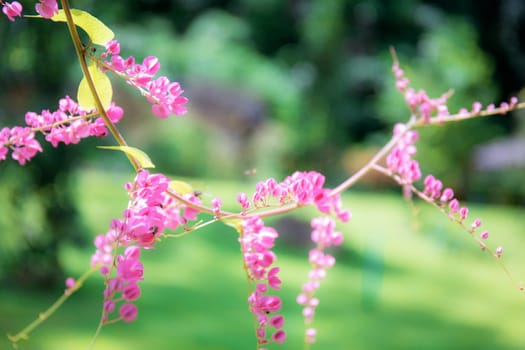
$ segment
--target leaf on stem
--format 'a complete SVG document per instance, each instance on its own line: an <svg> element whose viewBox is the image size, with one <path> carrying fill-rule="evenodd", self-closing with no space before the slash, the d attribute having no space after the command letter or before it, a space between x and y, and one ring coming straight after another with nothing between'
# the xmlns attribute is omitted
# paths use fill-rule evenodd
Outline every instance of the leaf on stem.
<svg viewBox="0 0 525 350"><path fill-rule="evenodd" d="M88 35L92 43L103 46L107 43L114 38L114 34L105 24L95 17L87 12L80 10L76 9L72 9L71 12L75 25L83 29ZM50 19L56 22L67 22L64 10L61 9L56 15Z"/></svg>
<svg viewBox="0 0 525 350"><path fill-rule="evenodd" d="M141 168L145 169L146 168L156 168L152 162L147 154L143 151L137 148L128 146L98 146L97 148L121 151L125 153L129 156L134 158L139 164Z"/></svg>
<svg viewBox="0 0 525 350"><path fill-rule="evenodd" d="M243 220L238 218L225 218L220 220L227 225L232 227L240 234L242 234L242 224Z"/></svg>
<svg viewBox="0 0 525 350"><path fill-rule="evenodd" d="M88 66L88 69L103 107L107 110L112 100L112 86L108 77L99 69L94 61L91 61ZM94 97L85 76L84 76L79 85L77 99L79 104L83 109L88 110L97 109Z"/></svg>
<svg viewBox="0 0 525 350"><path fill-rule="evenodd" d="M170 189L174 190L177 193L182 195L193 192L193 189L191 185L185 182L177 180L172 180L169 184Z"/></svg>

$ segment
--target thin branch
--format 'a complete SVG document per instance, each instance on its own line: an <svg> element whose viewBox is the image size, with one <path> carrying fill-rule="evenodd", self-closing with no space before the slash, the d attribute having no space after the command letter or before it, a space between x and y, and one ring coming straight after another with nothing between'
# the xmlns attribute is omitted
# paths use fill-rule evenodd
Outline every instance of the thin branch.
<svg viewBox="0 0 525 350"><path fill-rule="evenodd" d="M120 146L127 146L127 143L113 123L109 118L99 97L97 90L90 73L87 64L84 54L85 54L84 49L71 13L68 0L61 0L61 2L66 18L67 25L75 48L82 71L92 95L98 112L113 136ZM127 156L135 170L135 171L139 171L141 167L137 160L126 153Z"/></svg>
<svg viewBox="0 0 525 350"><path fill-rule="evenodd" d="M91 268L83 274L80 278L75 281L75 285L67 290L67 293L62 294L47 310L39 314L37 319L36 319L26 327L14 336L8 334L8 338L12 343L15 348L20 340L25 340L29 339L29 334L42 323L50 317L62 304L82 286L84 281L93 273L98 270L94 268Z"/></svg>

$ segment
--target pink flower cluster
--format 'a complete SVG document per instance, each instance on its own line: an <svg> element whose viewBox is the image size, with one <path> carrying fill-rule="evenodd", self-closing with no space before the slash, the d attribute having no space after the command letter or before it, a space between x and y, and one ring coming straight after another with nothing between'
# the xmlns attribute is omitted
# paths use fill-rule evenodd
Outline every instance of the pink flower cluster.
<svg viewBox="0 0 525 350"><path fill-rule="evenodd" d="M469 208L465 206L460 206L460 203L458 199L454 197L454 191L450 188L443 188L442 182L434 177L433 175L428 175L424 180L424 188L423 193L427 198L430 201L435 203L447 212L451 219L461 224L466 220L469 212ZM487 248L484 242L489 236L489 231L483 231L479 236L478 241L483 251ZM481 221L478 217L470 226L468 232L473 235L477 229L481 226ZM497 258L501 257L503 250L502 246L496 249L495 255Z"/></svg>
<svg viewBox="0 0 525 350"><path fill-rule="evenodd" d="M424 180L424 187L423 194L432 202L436 202L439 198L439 205L444 208L447 208L450 215L459 222L461 223L467 218L469 210L468 207L460 207L460 203L458 199L454 198L454 192L451 188L447 188L443 189L443 185L441 181L437 179L432 175L427 175ZM472 227L476 228L480 225L475 225ZM479 219L475 222L477 223Z"/></svg>
<svg viewBox="0 0 525 350"><path fill-rule="evenodd" d="M141 64L135 62L135 58L131 56L126 59L119 55L120 51L120 46L117 40L112 40L106 46L106 51L100 56L105 59L110 58L105 63L108 67L121 76L131 85L140 90L142 94L146 96L147 100L152 104L152 113L159 118L167 118L172 114L177 115L181 115L185 114L187 110L185 106L188 101L186 97L182 96L183 91L179 83L170 81L167 77L163 76L153 79L161 67L158 58L154 56L149 56L145 58Z"/></svg>
<svg viewBox="0 0 525 350"><path fill-rule="evenodd" d="M48 19L52 17L58 13L58 5L56 0L40 0L35 6L36 12L43 17ZM10 21L15 21L14 17L20 17L23 9L21 4L17 1L8 2L4 2L0 1L0 4L4 3L2 7L2 12L7 16Z"/></svg>
<svg viewBox="0 0 525 350"><path fill-rule="evenodd" d="M312 219L311 224L313 230L311 234L311 239L316 245L315 249L310 250L309 259L312 268L309 274L309 280L302 288L302 292L297 298L298 304L303 305L303 314L307 328L305 335L305 342L310 344L315 342L315 336L316 332L314 328L310 327L313 321L315 310L319 303L319 299L315 297L315 293L320 286L320 282L325 278L327 269L332 267L335 263L335 258L331 255L324 252L327 247L334 246L339 246L343 241L343 235L339 232L335 231L335 222L331 217L325 216Z"/></svg>
<svg viewBox="0 0 525 350"><path fill-rule="evenodd" d="M104 122L102 118L94 118L98 114L94 111L88 115L88 111L82 110L77 103L68 96L59 100L59 108L55 111L44 110L39 114L32 112L27 112L25 116L26 127L16 126L10 129L5 126L0 132L0 160L5 160L9 149L12 151L12 158L17 160L22 166L39 152L42 152L42 148L39 142L35 138L35 133L39 132L45 135L45 139L56 148L61 141L65 144L77 144L81 139L93 136L100 137L106 135L107 131ZM112 103L106 112L111 121L117 122L122 118L123 110Z"/></svg>
<svg viewBox="0 0 525 350"><path fill-rule="evenodd" d="M128 208L124 211L122 220L115 219L111 221L110 229L106 234L98 235L94 242L96 250L91 259L92 266L100 268L101 274L106 278L106 286L104 304L105 316L109 315L115 308L116 303L123 300L125 304L119 309L121 319L128 322L134 320L137 308L129 303L140 297L140 290L136 283L142 279L143 267L139 260L140 254L140 248L152 248L165 229L175 229L180 226L195 218L198 211L180 204L166 192L169 187L170 179L160 174L151 174L145 170L141 170L137 175L134 182L126 184L126 188L129 194L129 201ZM183 196L189 201L196 204L200 204L200 199L191 193ZM117 247L126 247L124 254L116 256Z"/></svg>
<svg viewBox="0 0 525 350"><path fill-rule="evenodd" d="M501 102L499 106L500 111L499 112L500 114L504 114L515 108L519 102L518 98L514 96L510 98L509 102ZM465 108L460 109L459 114L463 115L467 114L472 116L479 115L483 110L483 105L478 100L472 104L472 108L470 111ZM486 106L485 111L489 112L495 110L496 106L494 104L490 104Z"/></svg>
<svg viewBox="0 0 525 350"><path fill-rule="evenodd" d="M433 115L440 116L445 116L449 115L448 109L446 104L450 94L448 92L439 97L440 98L431 99L424 90L420 90L417 92L412 88L408 87L410 82L408 78L404 75L404 71L400 68L398 60L394 60L392 70L395 76L397 89L403 94L408 105L411 111L424 121L424 123L429 123L430 119Z"/></svg>
<svg viewBox="0 0 525 350"><path fill-rule="evenodd" d="M322 174L314 171L302 172L297 171L290 176L286 177L284 181L279 183L273 178L257 183L255 192L252 198L254 207L264 207L270 205L272 199L278 200L280 204L284 204L294 202L300 205L314 204L320 212L328 214L333 212L341 221L346 222L350 219L351 215L349 211L342 209L341 199L339 195L330 195L331 190L328 188L324 188L325 178ZM238 199L244 209L250 206L247 197L240 193Z"/></svg>
<svg viewBox="0 0 525 350"><path fill-rule="evenodd" d="M271 267L277 257L271 250L278 235L277 231L270 227L264 226L264 222L258 217L253 217L243 221L242 226L242 233L239 239L243 256L249 279L257 284L255 289L249 297L248 300L251 312L255 315L258 325L256 332L258 345L260 346L270 342L283 343L286 338L286 333L282 328L284 324L284 319L282 315L276 314L281 308L281 299L276 296L267 294L269 289L279 290L281 282L277 275L280 270L278 267ZM272 335L270 340L267 335L268 327L277 329Z"/></svg>
<svg viewBox="0 0 525 350"><path fill-rule="evenodd" d="M429 123L432 116L441 117L445 117L450 115L446 103L451 94L449 91L438 98L431 99L424 90L415 91L414 89L409 87L410 81L404 74L404 71L400 68L399 64L394 54L394 60L392 70L396 79L396 87L404 96L406 102L413 113L422 119L424 123ZM477 101L472 104L472 108L470 111L465 108L459 109L458 116L476 116L483 112L483 107L481 102ZM511 97L509 102L502 102L499 106L499 113L504 114L514 109L518 103L518 97ZM495 104L489 104L484 111L490 112L496 109Z"/></svg>
<svg viewBox="0 0 525 350"><path fill-rule="evenodd" d="M406 184L411 184L421 178L421 171L418 162L412 158L416 153L417 150L414 144L418 139L418 133L413 130L406 130L406 125L399 123L394 126L393 132L394 138L399 138L398 142L392 149L386 160L387 167L393 172L399 174L402 180Z"/></svg>
<svg viewBox="0 0 525 350"><path fill-rule="evenodd" d="M11 150L13 159L19 162L20 165L25 165L26 162L32 158L39 152L43 151L39 142L34 137L34 132L28 127L14 127L10 129L5 127L0 130L0 160L5 160L7 156L9 147Z"/></svg>
<svg viewBox="0 0 525 350"><path fill-rule="evenodd" d="M115 310L117 303L121 303L119 310L120 319L126 322L131 322L135 320L137 316L137 307L132 302L136 300L140 297L141 291L137 283L143 280L143 265L140 261L140 249L136 246L129 246L123 254L117 256L115 260L116 268L116 276L110 279L107 283L104 293L104 308L103 323L116 321L114 320L109 320L109 315Z"/></svg>

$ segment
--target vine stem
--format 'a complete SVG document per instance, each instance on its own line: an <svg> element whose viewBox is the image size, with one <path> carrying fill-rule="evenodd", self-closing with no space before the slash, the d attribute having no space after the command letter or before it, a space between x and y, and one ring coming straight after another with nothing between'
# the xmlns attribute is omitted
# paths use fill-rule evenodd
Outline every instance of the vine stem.
<svg viewBox="0 0 525 350"><path fill-rule="evenodd" d="M489 110L484 110L477 113L463 113L445 116L440 116L432 117L426 125L423 120L418 121L418 123L414 126L435 125L440 125L445 123L450 122L462 121L475 118L482 117L492 116L498 114L505 114L511 111L521 109L525 109L525 102L521 102L510 108L508 107L500 107Z"/></svg>
<svg viewBox="0 0 525 350"><path fill-rule="evenodd" d="M509 279L516 287L520 291L524 291L524 286L515 279L508 269L495 252L486 245L481 239L474 235L473 231L468 229L463 222L459 220L445 210L443 206L438 205L435 201L415 187L412 183L409 187L412 193L413 193L421 199L437 209L450 220L454 222L464 229L479 245L484 250L491 254L496 260L498 264L503 270ZM407 184L398 176L392 173L390 170L378 165L374 165L372 169L391 178L401 186L406 186ZM521 295L525 298L525 293Z"/></svg>
<svg viewBox="0 0 525 350"><path fill-rule="evenodd" d="M68 0L61 0L62 7L66 18L66 21L82 71L92 95L98 112L103 119L106 126L120 146L127 146L127 143L114 124L109 118L100 99L95 85L88 68L84 53L84 48L82 44L75 24L72 15ZM126 153L127 156L136 172L138 172L141 168L139 162L133 157Z"/></svg>
<svg viewBox="0 0 525 350"><path fill-rule="evenodd" d="M406 130L398 135L392 138L386 145L382 147L368 163L353 175L331 191L329 195L332 196L340 194L349 188L359 180L367 173L394 147L404 135L407 131L413 128L416 123L416 116L412 115L409 122L406 125Z"/></svg>
<svg viewBox="0 0 525 350"><path fill-rule="evenodd" d="M386 145L382 147L368 163L357 172L343 182L329 193L329 196L334 196L340 194L352 186L371 170L399 141L407 131L413 128L416 124L416 116L412 115L411 119L406 125L406 131L392 138ZM218 214L222 217L245 219L255 216L261 217L266 217L280 215L295 210L304 206L297 203L290 203L279 207L270 209L259 212L245 213L238 214L230 212L222 211ZM214 214L214 211L209 207L193 203L186 199L181 195L173 191L167 191L168 194L179 202L187 206L209 214Z"/></svg>
<svg viewBox="0 0 525 350"><path fill-rule="evenodd" d="M67 289L67 293L65 293L58 298L45 312L40 313L36 319L26 327L14 336L8 334L8 338L16 349L17 343L21 340L26 340L29 338L29 334L42 323L50 317L63 303L81 287L86 279L98 269L92 268L87 271L79 278L75 281L75 285L71 288Z"/></svg>

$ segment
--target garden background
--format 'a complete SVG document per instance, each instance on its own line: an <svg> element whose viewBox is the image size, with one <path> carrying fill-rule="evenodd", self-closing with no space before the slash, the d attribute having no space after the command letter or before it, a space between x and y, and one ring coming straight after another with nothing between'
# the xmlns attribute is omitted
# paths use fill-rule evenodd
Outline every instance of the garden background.
<svg viewBox="0 0 525 350"><path fill-rule="evenodd" d="M280 180L295 170L319 170L333 186L358 169L389 139L393 123L408 120L408 111L393 82L389 46L393 46L413 85L437 96L451 88L455 91L448 108L453 112L478 100L485 105L517 96L525 100L525 3L519 0L491 1L347 1L161 0L114 2L73 1L72 5L93 13L115 31L124 55L159 56L163 74L181 83L190 101L188 116L161 121L151 117L148 105L124 84L115 84L115 100L126 110L121 130L130 144L147 151L160 171L186 180L202 193L204 201L220 195L233 210L238 191L250 192L256 182L270 176ZM382 176L371 176L342 198L355 217L344 229L346 244L335 252L338 262L321 288L317 319L318 349L524 349L525 339L520 335L525 301L496 261L483 253L470 237L435 210L419 203L416 208L403 201L395 184ZM105 232L112 217L119 217L127 202L123 184L133 178L133 171L123 155L95 148L113 142L107 138L45 151L23 168L11 161L0 162L0 282L0 330L3 334L20 329L61 293L65 276L78 276L88 267L94 235ZM148 346L160 349L247 349L254 343L240 256L234 231L217 224L178 240L167 240L147 254L139 317L135 323L110 326L102 333L97 349L141 349ZM523 216L525 212L525 118L521 112L419 130L418 157L425 173L433 173L470 203L472 216L481 217L493 243L505 246L504 263L518 281L525 279ZM81 74L65 25L31 18L12 22L0 21L0 124L10 126L20 123L26 110L55 109L58 98L75 92ZM34 334L27 348L38 349L87 347L99 319L103 279L94 277ZM299 306L293 301L307 275L308 213L300 210L291 217L273 220L284 241L277 249L282 270L284 309L289 337L286 349L300 348L302 323Z"/></svg>

